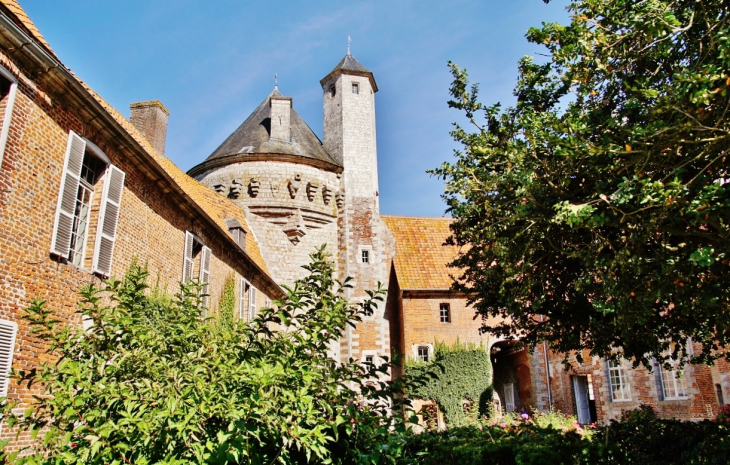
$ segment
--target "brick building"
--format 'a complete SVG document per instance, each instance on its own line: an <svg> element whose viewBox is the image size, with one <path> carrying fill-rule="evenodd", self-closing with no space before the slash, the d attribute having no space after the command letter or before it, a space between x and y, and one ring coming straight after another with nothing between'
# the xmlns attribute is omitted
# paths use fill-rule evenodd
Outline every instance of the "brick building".
<svg viewBox="0 0 730 465"><path fill-rule="evenodd" d="M321 80L324 120L323 143L295 111L292 100L275 88L250 115L210 156L184 174L164 154L167 111L159 101L133 103L128 121L65 67L15 0L0 1L0 249L0 370L31 367L44 357L43 349L19 316L32 297L43 297L68 324L81 324L75 311L76 289L83 283L122 273L133 257L149 264L150 271L171 291L180 279L199 278L208 282L209 308L215 312L225 280L234 277L240 318L248 318L269 300L282 296L281 285L290 284L305 273L302 267L315 247L325 243L336 264L339 277L353 277L347 298L359 302L380 282L388 286L387 298L374 313L349 331L332 350L333 358L377 361L396 352L415 358L430 359L435 342L468 342L486 345L492 353L495 389L504 408L555 408L578 415L582 422L605 421L641 403L653 405L661 415L691 419L711 417L730 392L730 366L723 360L713 367L691 365L681 379L671 371L634 369L595 358L564 371L562 357L539 346L531 353L509 341L492 339L478 332L483 323L466 304L466 297L452 291L449 264L458 250L443 244L449 234L449 219L381 216L379 210L374 76L349 53ZM25 400L33 393L18 391L0 376L10 398Z"/></svg>
<svg viewBox="0 0 730 465"><path fill-rule="evenodd" d="M215 311L226 279L235 278L240 316L247 318L271 299L283 297L283 291L270 275L256 240L240 208L183 173L164 154L167 111L158 101L133 104L131 122L123 117L65 67L15 0L2 0L0 10L0 210L0 395L27 403L38 388L29 391L7 381L9 368L29 369L48 357L42 342L30 333L27 322L20 317L32 298L43 298L59 319L73 326L82 324L76 311L77 289L86 282L100 283L105 276L122 276L133 258L147 264L150 272L164 289L175 293L181 280L195 277L207 282L209 308Z"/></svg>

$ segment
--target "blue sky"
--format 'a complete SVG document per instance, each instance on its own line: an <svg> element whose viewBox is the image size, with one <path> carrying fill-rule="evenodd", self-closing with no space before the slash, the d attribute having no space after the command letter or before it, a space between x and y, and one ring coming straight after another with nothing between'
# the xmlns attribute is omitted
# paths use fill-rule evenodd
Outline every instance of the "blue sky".
<svg viewBox="0 0 730 465"><path fill-rule="evenodd" d="M545 52L523 39L527 29L544 21L567 23L566 0L554 0L546 6L541 0L352 1L132 0L117 2L90 0L19 0L62 61L124 115L129 116L129 103L159 98L170 110L166 155L185 171L205 159L253 110L273 88L273 75L278 73L280 92L293 98L293 106L321 139L322 135L322 92L319 82L346 54L348 34L352 37L352 55L373 72L379 88L376 102L381 213L420 216L442 216L446 207L440 197L444 184L425 171L453 158L455 144L449 135L452 121L460 121L460 114L446 106L451 78L445 63L450 60L467 69L472 80L480 83L482 103L512 104L518 58Z"/></svg>

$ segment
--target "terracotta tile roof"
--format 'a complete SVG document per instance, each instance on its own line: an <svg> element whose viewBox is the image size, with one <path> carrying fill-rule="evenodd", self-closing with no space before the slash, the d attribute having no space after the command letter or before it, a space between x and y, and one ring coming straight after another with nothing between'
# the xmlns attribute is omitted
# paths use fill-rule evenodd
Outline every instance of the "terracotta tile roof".
<svg viewBox="0 0 730 465"><path fill-rule="evenodd" d="M241 208L230 200L218 194L187 175L175 165L172 161L156 152L147 139L123 116L69 69L64 67L102 107L145 151L149 157L150 163L158 165L179 185L181 189L211 217L224 234L228 235L229 231L225 222L225 218L236 218L242 226L250 234L246 234L246 253L257 266L270 276L256 241L246 220ZM50 48L40 33L16 0L0 0L15 16L17 21L40 43L52 53Z"/></svg>
<svg viewBox="0 0 730 465"><path fill-rule="evenodd" d="M55 54L39 31L35 25L30 19L18 2L17 0L0 0L0 3L4 5L14 16L17 24L24 28L38 42L50 53L55 57Z"/></svg>
<svg viewBox="0 0 730 465"><path fill-rule="evenodd" d="M458 275L458 270L447 266L456 256L458 251L458 247L443 245L451 233L449 228L452 218L435 218L392 216L380 216L395 238L396 254L394 264L400 288L409 290L420 289L450 289L452 281L451 276Z"/></svg>

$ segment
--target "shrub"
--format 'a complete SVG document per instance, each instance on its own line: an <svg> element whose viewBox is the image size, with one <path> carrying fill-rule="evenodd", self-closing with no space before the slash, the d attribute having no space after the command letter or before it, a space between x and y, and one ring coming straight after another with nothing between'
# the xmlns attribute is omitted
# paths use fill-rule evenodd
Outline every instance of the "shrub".
<svg viewBox="0 0 730 465"><path fill-rule="evenodd" d="M80 313L94 324L88 331L60 324L43 300L34 300L26 315L35 334L50 345L49 352L54 361L44 363L35 371L13 373L20 383L43 385L43 395L21 416L13 416L11 402L2 409L8 427L31 432L40 439L32 449L0 455L0 461L20 464L81 463L91 464L280 463L377 463L397 452L398 445L388 431L405 431L397 416L389 416L391 386L381 382L372 387L363 383L389 371L389 365L363 367L353 361L342 365L327 357L327 347L383 294L379 289L366 302L353 306L342 297L344 284L333 279L333 266L322 249L313 254L308 277L298 282L277 305L277 310L265 309L252 322L231 322L230 327L202 319L198 284L183 285L174 300L147 295L147 270L133 263L123 280L109 280L100 290L90 285L81 289ZM268 326L285 325L288 330L271 332Z"/></svg>

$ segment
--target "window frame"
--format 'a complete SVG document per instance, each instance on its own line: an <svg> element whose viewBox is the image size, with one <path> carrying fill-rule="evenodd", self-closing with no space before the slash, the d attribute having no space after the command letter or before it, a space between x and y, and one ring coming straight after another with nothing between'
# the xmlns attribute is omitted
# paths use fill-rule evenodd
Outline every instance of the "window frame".
<svg viewBox="0 0 730 465"><path fill-rule="evenodd" d="M443 323L452 323L452 319L450 305L449 303L440 303L439 306L439 314L440 322Z"/></svg>
<svg viewBox="0 0 730 465"><path fill-rule="evenodd" d="M352 82L351 85L352 94L355 95L359 95L359 82Z"/></svg>
<svg viewBox="0 0 730 465"><path fill-rule="evenodd" d="M617 361L609 359L607 362L607 366L609 387L611 402L628 402L632 400L629 380L627 372L620 361ZM615 395L616 392L622 393L620 398ZM613 381L618 379L618 385ZM614 389L618 386L618 390Z"/></svg>
<svg viewBox="0 0 730 465"><path fill-rule="evenodd" d="M669 363L673 368L670 370L666 370L663 365L663 363L658 364L661 382L662 396L662 400L685 400L689 399L689 390L686 381L686 374L683 370L681 377L677 377L680 372L677 369L677 361L673 360L667 360L666 363ZM671 396L667 395L667 384L668 380L671 380L671 387L673 390L674 395ZM680 383L682 389L680 395Z"/></svg>
<svg viewBox="0 0 730 465"><path fill-rule="evenodd" d="M2 169L4 154L8 139L10 126L12 122L12 115L14 108L14 104L17 96L18 80L9 70L0 64L0 75L10 81L10 87L8 92L7 101L0 131L0 169Z"/></svg>
<svg viewBox="0 0 730 465"><path fill-rule="evenodd" d="M425 345L418 345L416 349L416 352L418 360L423 363L429 363L431 358L430 355L430 350L429 346Z"/></svg>

